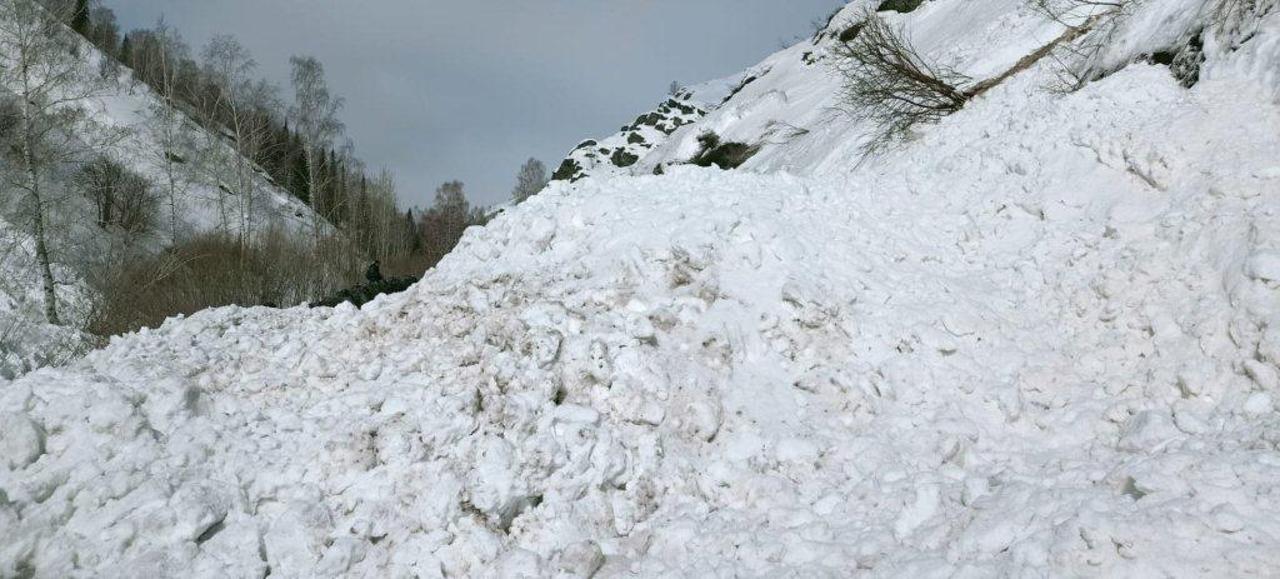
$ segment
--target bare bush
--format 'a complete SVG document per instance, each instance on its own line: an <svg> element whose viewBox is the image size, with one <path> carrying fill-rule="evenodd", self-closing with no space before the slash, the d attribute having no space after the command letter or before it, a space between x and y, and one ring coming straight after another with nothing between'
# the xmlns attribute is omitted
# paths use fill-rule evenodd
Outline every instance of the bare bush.
<svg viewBox="0 0 1280 579"><path fill-rule="evenodd" d="M866 154L882 149L907 136L912 128L921 123L933 122L962 108L970 97L958 87L971 79L951 68L931 63L919 53L901 29L893 27L874 14L869 14L851 37L835 45L835 70L842 78L842 102L845 112L872 125L874 132L863 147Z"/></svg>
<svg viewBox="0 0 1280 579"><path fill-rule="evenodd" d="M304 241L283 231L271 230L257 238L250 246L242 244L239 237L218 233L193 237L160 254L129 259L101 272L93 282L101 296L90 317L88 331L100 336L116 335L147 327L158 327L165 319L177 315L189 315L207 308L233 305L248 306L291 306L319 299L354 284L359 278L359 271L351 265L360 261L349 259L353 249L347 241L338 237L323 237L318 244L311 240Z"/></svg>
<svg viewBox="0 0 1280 579"><path fill-rule="evenodd" d="M106 156L100 156L81 168L75 177L75 182L96 206L99 227L117 227L130 238L135 238L151 232L156 226L158 207L158 198L147 179Z"/></svg>
<svg viewBox="0 0 1280 579"><path fill-rule="evenodd" d="M1280 9L1280 0L1218 0L1212 14L1212 20L1218 31L1231 46L1236 46L1245 39L1256 33L1257 27L1262 18L1276 10Z"/></svg>
<svg viewBox="0 0 1280 579"><path fill-rule="evenodd" d="M689 162L697 166L706 167L715 166L723 170L736 169L752 157L759 151L759 147L737 142L724 142L716 133L709 131L697 136L700 150Z"/></svg>
<svg viewBox="0 0 1280 579"><path fill-rule="evenodd" d="M1104 48L1112 42L1125 16L1129 14L1135 4L1134 0L1036 0L1035 7L1043 14L1067 28L1063 39L1053 44L1052 49L1047 55L1054 60L1059 83L1051 89L1063 92L1071 92L1082 88L1085 84L1099 79L1111 72L1102 68L1099 58Z"/></svg>

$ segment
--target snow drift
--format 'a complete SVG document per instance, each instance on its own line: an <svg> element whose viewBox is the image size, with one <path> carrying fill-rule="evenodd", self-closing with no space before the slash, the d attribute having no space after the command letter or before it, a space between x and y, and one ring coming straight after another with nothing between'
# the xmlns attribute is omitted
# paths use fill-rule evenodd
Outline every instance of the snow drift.
<svg viewBox="0 0 1280 579"><path fill-rule="evenodd" d="M1134 62L1070 95L1045 90L1056 77L1045 63L1018 74L894 152L857 164L858 128L829 122L791 144L765 147L747 172L668 166L664 175L599 177L559 184L467 234L460 246L412 290L354 309L217 309L126 337L66 368L38 371L0 389L0 574L39 576L715 576L1268 575L1280 569L1280 232L1280 110L1255 58L1276 44L1280 15L1271 13L1237 49L1207 56L1209 74L1187 90L1162 66ZM999 69L1060 29L1015 0L935 0L902 19L971 72ZM803 127L813 107L786 107L825 90L797 52L700 121L744 141L773 119ZM751 91L780 91L771 102L725 118Z"/></svg>

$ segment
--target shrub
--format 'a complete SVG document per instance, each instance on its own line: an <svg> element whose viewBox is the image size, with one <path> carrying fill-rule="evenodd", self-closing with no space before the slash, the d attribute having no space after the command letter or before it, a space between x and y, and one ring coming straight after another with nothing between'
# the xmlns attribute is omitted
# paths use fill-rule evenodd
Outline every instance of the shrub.
<svg viewBox="0 0 1280 579"><path fill-rule="evenodd" d="M212 234L195 237L157 255L139 256L125 260L99 272L94 281L100 296L89 318L88 330L102 337L134 331L142 327L157 327L170 316L191 314L206 308L232 305L249 306L290 306L321 298L357 281L361 261L346 241L338 238L300 240L284 232L271 231L247 246L231 236Z"/></svg>
<svg viewBox="0 0 1280 579"><path fill-rule="evenodd" d="M571 158L566 158L553 174L551 178L552 181L576 181L583 176L583 167L575 160Z"/></svg>
<svg viewBox="0 0 1280 579"><path fill-rule="evenodd" d="M902 13L908 13L913 11L919 7L923 2L923 0L884 0L877 8L878 12L890 11Z"/></svg>
<svg viewBox="0 0 1280 579"><path fill-rule="evenodd" d="M971 79L950 68L929 63L916 49L901 30L893 27L872 13L867 16L857 34L849 41L835 44L835 71L842 77L842 101L845 112L872 125L874 132L864 146L864 152L870 152L887 146L909 134L911 128L918 124L935 121L962 108L970 96L957 87Z"/></svg>
<svg viewBox="0 0 1280 579"><path fill-rule="evenodd" d="M1116 36L1140 3L1136 0L1036 0L1035 5L1039 11L1068 28L1068 32L1055 48L1060 83L1059 90L1072 91L1115 72L1128 63L1101 58L1105 49L1116 44ZM1198 82L1203 61L1204 23L1180 33L1178 41L1138 57L1153 63L1168 66L1174 77L1185 87L1190 88ZM1215 7L1209 10L1210 18L1224 24L1232 19L1231 14L1243 14L1237 9L1247 6L1257 6L1256 0L1218 0ZM1217 40L1228 46L1233 44L1227 36Z"/></svg>
<svg viewBox="0 0 1280 579"><path fill-rule="evenodd" d="M97 212L97 222L100 227L117 227L131 237L145 234L154 229L158 212L158 198L147 179L105 156L100 156L81 168L75 177L75 184L94 202Z"/></svg>
<svg viewBox="0 0 1280 579"><path fill-rule="evenodd" d="M1105 47L1111 45L1121 24L1133 8L1134 0L1035 0L1034 6L1043 14L1066 27L1067 31L1054 46L1051 55L1055 60L1059 83L1054 89L1065 92L1077 90L1089 82L1099 80L1115 71L1100 67L1099 56Z"/></svg>
<svg viewBox="0 0 1280 579"><path fill-rule="evenodd" d="M619 148L614 151L610 157L611 163L620 168L624 168L629 167L634 164L639 160L640 157L625 150L626 149Z"/></svg>
<svg viewBox="0 0 1280 579"><path fill-rule="evenodd" d="M734 169L740 166L758 152L759 147L737 142L722 142L718 135L709 131L698 136L700 151L689 162L693 164L704 167L716 166L724 170Z"/></svg>
<svg viewBox="0 0 1280 579"><path fill-rule="evenodd" d="M341 290L334 294L311 304L312 307L334 307L345 302L349 302L358 307L370 302L380 295L398 293L406 290L420 279L415 277L395 277L372 281Z"/></svg>

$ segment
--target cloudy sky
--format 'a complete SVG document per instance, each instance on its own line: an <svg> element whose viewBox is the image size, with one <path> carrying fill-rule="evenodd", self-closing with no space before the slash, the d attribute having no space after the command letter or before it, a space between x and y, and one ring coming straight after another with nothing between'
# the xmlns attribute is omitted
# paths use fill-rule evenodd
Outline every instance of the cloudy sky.
<svg viewBox="0 0 1280 579"><path fill-rule="evenodd" d="M427 204L439 182L463 179L472 200L486 205L508 197L519 164L533 155L553 169L568 151L581 140L608 135L659 103L672 79L689 84L735 73L779 49L780 43L810 32L810 22L823 18L840 0L103 0L117 12L124 29L151 25L162 15L197 49L215 33L234 33L257 57L262 75L284 86L288 78L288 57L293 54L312 54L325 63L333 90L348 100L343 117L359 154L371 167L388 167L397 175L403 205Z"/></svg>

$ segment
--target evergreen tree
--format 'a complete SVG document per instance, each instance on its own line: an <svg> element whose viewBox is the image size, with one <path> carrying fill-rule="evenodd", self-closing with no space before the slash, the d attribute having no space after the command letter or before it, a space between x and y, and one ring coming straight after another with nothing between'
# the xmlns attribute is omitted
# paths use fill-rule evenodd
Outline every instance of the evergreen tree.
<svg viewBox="0 0 1280 579"><path fill-rule="evenodd" d="M132 67L133 49L130 34L125 34L121 43L119 59L125 66Z"/></svg>
<svg viewBox="0 0 1280 579"><path fill-rule="evenodd" d="M90 32L90 15L89 11L88 0L76 0L75 6L71 19L71 28L84 37L88 39Z"/></svg>
<svg viewBox="0 0 1280 579"><path fill-rule="evenodd" d="M409 245L410 253L416 255L421 253L423 249L423 239L412 209L408 209L405 214L406 222L406 234L410 241Z"/></svg>
<svg viewBox="0 0 1280 579"><path fill-rule="evenodd" d="M306 146L302 143L300 136L295 133L291 146L292 153L291 157L292 167L290 179L291 190L295 196L303 202L315 208L315 204L311 194L311 171L307 161L308 157L305 153Z"/></svg>

